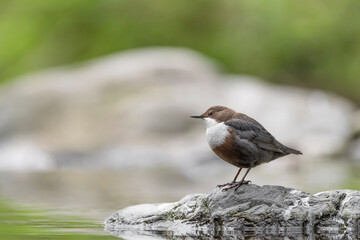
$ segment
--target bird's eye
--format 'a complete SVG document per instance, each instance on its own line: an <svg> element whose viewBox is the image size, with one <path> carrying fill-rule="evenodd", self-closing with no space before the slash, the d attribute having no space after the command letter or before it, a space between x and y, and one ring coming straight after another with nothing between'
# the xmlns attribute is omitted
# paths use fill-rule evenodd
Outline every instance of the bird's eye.
<svg viewBox="0 0 360 240"><path fill-rule="evenodd" d="M210 116L211 115L215 112L211 111L210 111L208 115Z"/></svg>

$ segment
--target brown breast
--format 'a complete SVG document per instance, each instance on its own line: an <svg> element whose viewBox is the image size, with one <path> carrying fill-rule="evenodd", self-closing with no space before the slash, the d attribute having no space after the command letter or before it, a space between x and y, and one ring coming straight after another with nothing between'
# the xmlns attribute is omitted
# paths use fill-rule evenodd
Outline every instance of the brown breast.
<svg viewBox="0 0 360 240"><path fill-rule="evenodd" d="M218 156L225 161L233 165L241 168L245 168L249 167L249 163L248 165L246 159L241 159L241 156L239 155L239 151L233 141L234 141L235 136L234 132L230 129L229 128L230 135L226 137L225 141L222 145L212 149L216 154Z"/></svg>

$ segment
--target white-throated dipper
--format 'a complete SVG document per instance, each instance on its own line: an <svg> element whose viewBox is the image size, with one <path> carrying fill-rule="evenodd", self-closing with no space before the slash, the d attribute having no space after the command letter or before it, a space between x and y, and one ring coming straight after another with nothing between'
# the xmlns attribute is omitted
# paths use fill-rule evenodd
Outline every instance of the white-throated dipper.
<svg viewBox="0 0 360 240"><path fill-rule="evenodd" d="M249 183L251 181L244 181L251 168L255 167L263 163L267 163L278 158L291 154L302 154L300 151L287 147L276 140L262 125L252 118L242 113L238 113L233 110L223 106L214 106L209 108L206 112L198 116L190 116L193 118L199 118L204 120L207 128L206 133L207 142L215 154L227 162L239 168L239 169L233 181L227 184L219 185L221 187L228 186L222 190L224 191L235 187L235 190L243 184ZM241 181L235 182L242 168L247 168L247 170Z"/></svg>

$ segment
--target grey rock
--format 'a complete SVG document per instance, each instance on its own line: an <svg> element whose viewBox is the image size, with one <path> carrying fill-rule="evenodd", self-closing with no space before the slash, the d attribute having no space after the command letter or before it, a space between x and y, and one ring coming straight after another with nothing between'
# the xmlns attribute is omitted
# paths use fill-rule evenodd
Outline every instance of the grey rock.
<svg viewBox="0 0 360 240"><path fill-rule="evenodd" d="M177 237L188 236L198 237L205 236L227 236L231 238L235 235L258 234L279 236L280 235L303 235L312 236L328 234L346 239L356 239L359 230L360 216L360 192L349 190L336 190L318 193L313 195L286 187L269 185L261 186L251 184L240 187L237 191L231 190L224 192L219 187L207 194L194 194L186 196L177 203L146 204L129 207L116 212L105 220L105 229L115 235L126 238L131 234L141 236L145 235L154 236L166 234Z"/></svg>

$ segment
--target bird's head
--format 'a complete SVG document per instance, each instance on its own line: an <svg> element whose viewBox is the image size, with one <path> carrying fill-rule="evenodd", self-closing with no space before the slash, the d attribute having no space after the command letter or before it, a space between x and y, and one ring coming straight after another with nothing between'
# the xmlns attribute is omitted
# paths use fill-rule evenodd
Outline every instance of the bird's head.
<svg viewBox="0 0 360 240"><path fill-rule="evenodd" d="M229 108L222 106L212 106L203 113L204 114L199 115L191 116L193 118L197 118L205 120L207 127L210 127L218 123L224 122L230 120L236 112L233 110Z"/></svg>

